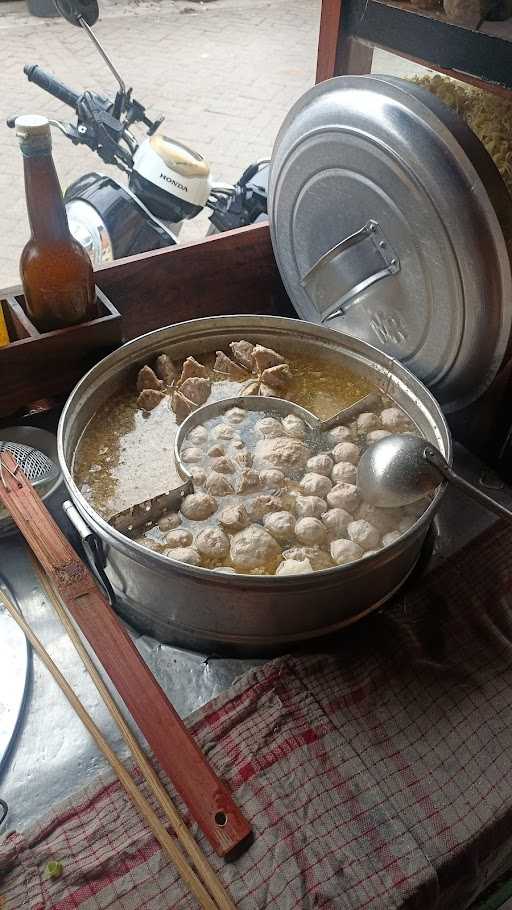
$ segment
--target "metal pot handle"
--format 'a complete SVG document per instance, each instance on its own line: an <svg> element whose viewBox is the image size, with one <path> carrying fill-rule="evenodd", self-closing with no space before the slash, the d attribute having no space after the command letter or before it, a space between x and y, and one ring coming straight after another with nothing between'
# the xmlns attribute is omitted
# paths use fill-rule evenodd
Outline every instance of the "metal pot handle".
<svg viewBox="0 0 512 910"><path fill-rule="evenodd" d="M71 501L67 500L63 504L63 509L69 520L79 535L81 542L89 563L90 568L103 591L106 596L111 607L115 606L115 594L111 584L104 570L105 562L102 543L82 518L79 512Z"/></svg>
<svg viewBox="0 0 512 910"><path fill-rule="evenodd" d="M344 314L362 292L379 280L398 273L400 269L400 260L385 237L379 224L371 218L360 230L342 240L321 256L301 280L301 284L321 315L322 323Z"/></svg>

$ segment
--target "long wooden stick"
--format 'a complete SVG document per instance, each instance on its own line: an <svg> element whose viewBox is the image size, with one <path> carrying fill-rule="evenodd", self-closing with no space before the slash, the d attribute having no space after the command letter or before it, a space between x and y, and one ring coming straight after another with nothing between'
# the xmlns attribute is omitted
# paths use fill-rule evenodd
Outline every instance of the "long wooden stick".
<svg viewBox="0 0 512 910"><path fill-rule="evenodd" d="M184 882L204 910L218 910L216 905L166 829L98 728L77 696L48 653L39 639L4 590L0 590L0 597L8 612L22 630L40 659L50 673L111 766L128 795L135 805L160 844L177 868Z"/></svg>
<svg viewBox="0 0 512 910"><path fill-rule="evenodd" d="M54 520L12 456L5 451L0 457L0 501L8 510L81 631L89 642L99 662L110 678L133 718L147 740L157 760L173 783L201 829L219 855L232 857L248 847L252 838L251 827L234 800L226 784L218 777L144 661L133 642L99 588L95 579Z"/></svg>
<svg viewBox="0 0 512 910"><path fill-rule="evenodd" d="M220 910L236 910L235 905L187 827L118 707L85 647L66 609L47 576L43 573L34 558L34 566L43 587L59 619L67 633L108 710L121 732L123 738L151 790L163 809L181 844L192 860L197 871L214 898Z"/></svg>

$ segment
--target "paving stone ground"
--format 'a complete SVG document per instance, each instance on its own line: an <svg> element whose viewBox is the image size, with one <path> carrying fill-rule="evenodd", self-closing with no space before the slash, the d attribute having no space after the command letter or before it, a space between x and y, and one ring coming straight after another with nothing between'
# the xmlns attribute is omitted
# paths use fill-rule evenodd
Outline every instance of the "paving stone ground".
<svg viewBox="0 0 512 910"><path fill-rule="evenodd" d="M166 114L165 132L194 147L209 159L214 177L233 182L253 159L269 156L277 130L290 106L314 81L319 22L320 0L213 0L199 3L192 0L100 0L102 16L95 30L137 98L145 104L151 114ZM56 119L69 119L70 110L26 80L22 71L24 63L37 63L77 90L89 88L111 93L114 80L85 34L60 19L41 19L28 15L24 0L0 1L0 42L2 62L0 113L0 287L18 281L18 258L28 235L20 154L12 131L3 126L8 115L37 112ZM63 188L88 170L120 172L103 164L89 149L74 146L57 132L54 142L56 164ZM195 239L205 235L208 224L206 214L186 224L182 239ZM397 70L380 54L380 69Z"/></svg>

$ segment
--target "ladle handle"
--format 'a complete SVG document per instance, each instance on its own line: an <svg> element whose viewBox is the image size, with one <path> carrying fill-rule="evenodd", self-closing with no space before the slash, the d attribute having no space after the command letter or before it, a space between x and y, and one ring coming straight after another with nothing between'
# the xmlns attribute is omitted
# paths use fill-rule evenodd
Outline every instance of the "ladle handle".
<svg viewBox="0 0 512 910"><path fill-rule="evenodd" d="M440 453L435 449L430 447L426 447L424 454L425 459L437 469L444 477L448 481L471 498L496 514L508 520L512 520L512 511L499 503L457 474L447 463Z"/></svg>

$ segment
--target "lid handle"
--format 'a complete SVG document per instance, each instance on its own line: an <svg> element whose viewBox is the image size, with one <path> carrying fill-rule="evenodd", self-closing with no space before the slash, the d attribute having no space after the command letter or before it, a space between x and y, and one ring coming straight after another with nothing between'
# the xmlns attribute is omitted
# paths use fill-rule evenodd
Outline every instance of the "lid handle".
<svg viewBox="0 0 512 910"><path fill-rule="evenodd" d="M365 290L376 282L386 277L396 274L400 271L400 260L383 233L377 221L371 219L361 229L342 240L320 257L302 279L300 283L321 315L322 324L344 313L357 301L357 297Z"/></svg>

